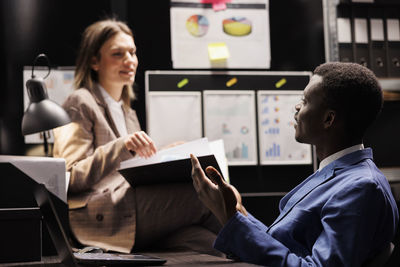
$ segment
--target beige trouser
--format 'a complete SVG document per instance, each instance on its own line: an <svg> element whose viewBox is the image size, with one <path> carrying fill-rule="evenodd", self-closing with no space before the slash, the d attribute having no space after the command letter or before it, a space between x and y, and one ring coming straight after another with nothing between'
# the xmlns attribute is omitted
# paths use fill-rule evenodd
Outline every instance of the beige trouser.
<svg viewBox="0 0 400 267"><path fill-rule="evenodd" d="M221 226L212 213L200 202L194 189L192 183L177 183L173 184L166 184L135 187L136 202L137 206L136 213L136 232L135 243L133 251L148 249L188 249L204 253L216 255L223 255L214 249L213 250L212 245Z"/></svg>

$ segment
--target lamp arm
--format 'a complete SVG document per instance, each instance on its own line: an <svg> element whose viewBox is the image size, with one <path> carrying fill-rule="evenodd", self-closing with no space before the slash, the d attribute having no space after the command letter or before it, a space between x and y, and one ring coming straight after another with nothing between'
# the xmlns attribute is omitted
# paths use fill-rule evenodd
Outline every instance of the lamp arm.
<svg viewBox="0 0 400 267"><path fill-rule="evenodd" d="M43 133L43 140L44 148L45 156L48 157L49 155L48 143L47 138L47 134L45 130Z"/></svg>
<svg viewBox="0 0 400 267"><path fill-rule="evenodd" d="M45 58L47 62L48 72L46 76L42 78L44 79L48 77L50 73L51 69L50 65L50 61L46 54L42 53L37 56L36 57L33 64L32 68L32 72L31 77L33 78L35 77L34 73L34 69L38 60L41 58Z"/></svg>

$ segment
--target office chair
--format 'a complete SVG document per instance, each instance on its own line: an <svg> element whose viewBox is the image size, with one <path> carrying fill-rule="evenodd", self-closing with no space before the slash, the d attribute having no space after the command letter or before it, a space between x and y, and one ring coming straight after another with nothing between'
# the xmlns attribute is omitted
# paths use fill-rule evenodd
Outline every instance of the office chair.
<svg viewBox="0 0 400 267"><path fill-rule="evenodd" d="M400 236L399 227L398 227L394 238L392 242L387 246L377 255L371 260L369 260L362 265L362 267L400 267ZM391 184L392 193L395 198L398 207L400 207L400 191L398 191L398 188Z"/></svg>
<svg viewBox="0 0 400 267"><path fill-rule="evenodd" d="M388 267L390 266L386 265L389 261L393 254L395 246L393 243L389 243L385 248L372 259L367 261L363 263L362 267Z"/></svg>

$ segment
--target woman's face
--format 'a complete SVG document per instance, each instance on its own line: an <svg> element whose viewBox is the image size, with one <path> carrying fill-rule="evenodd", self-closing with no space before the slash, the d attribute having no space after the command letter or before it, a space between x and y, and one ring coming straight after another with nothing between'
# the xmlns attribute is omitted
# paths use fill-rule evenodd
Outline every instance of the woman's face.
<svg viewBox="0 0 400 267"><path fill-rule="evenodd" d="M123 86L129 84L133 84L138 64L138 59L136 55L136 47L133 38L129 35L122 32L119 32L104 43L99 52L101 57L93 57L92 69L96 71L98 74L99 83L105 88L113 88L119 86Z"/></svg>

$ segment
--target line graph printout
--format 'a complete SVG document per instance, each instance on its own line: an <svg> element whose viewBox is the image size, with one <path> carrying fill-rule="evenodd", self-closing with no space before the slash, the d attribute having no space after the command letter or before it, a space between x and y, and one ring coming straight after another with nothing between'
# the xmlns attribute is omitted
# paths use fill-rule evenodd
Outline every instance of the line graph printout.
<svg viewBox="0 0 400 267"><path fill-rule="evenodd" d="M258 106L258 119L259 141L259 149L261 165L306 164L312 164L312 153L311 145L298 143L295 139L294 119L295 109L295 105L300 102L302 95L302 91L264 91L262 90L257 92Z"/></svg>
<svg viewBox="0 0 400 267"><path fill-rule="evenodd" d="M198 139L202 137L202 125L201 102L201 92L149 92L148 97L148 116L148 132L150 136L155 142L158 147L161 148L177 141L190 141Z"/></svg>
<svg viewBox="0 0 400 267"><path fill-rule="evenodd" d="M205 135L210 140L223 139L225 146L225 151L228 162L228 165L258 165L257 156L256 127L255 98L255 91L235 91L203 90L204 123Z"/></svg>

